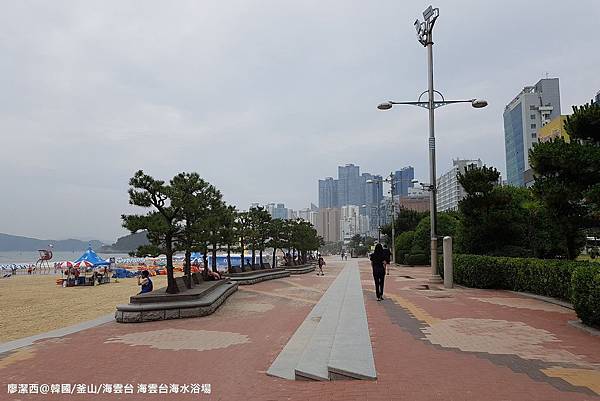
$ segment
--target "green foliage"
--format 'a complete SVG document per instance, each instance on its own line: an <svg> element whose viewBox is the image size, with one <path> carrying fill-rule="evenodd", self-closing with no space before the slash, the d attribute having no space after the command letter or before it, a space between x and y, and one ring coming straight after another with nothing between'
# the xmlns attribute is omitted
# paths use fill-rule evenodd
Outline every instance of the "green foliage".
<svg viewBox="0 0 600 401"><path fill-rule="evenodd" d="M405 231L396 237L395 243L396 247L396 254L397 262L402 263L407 263L405 259L405 255L409 253L414 239L414 231Z"/></svg>
<svg viewBox="0 0 600 401"><path fill-rule="evenodd" d="M456 247L461 253L484 254L502 254L506 251L520 249L515 256L522 255L531 256L527 235L528 211L521 206L533 200L531 192L527 188L504 187L498 186L499 172L494 168L470 166L465 172L458 174L458 179L468 195L459 202L459 209L460 217L457 230Z"/></svg>
<svg viewBox="0 0 600 401"><path fill-rule="evenodd" d="M476 196L486 196L497 186L500 175L496 168L484 166L480 168L475 165L469 165L466 169L464 173L459 171L457 175L458 182L459 182L467 193Z"/></svg>
<svg viewBox="0 0 600 401"><path fill-rule="evenodd" d="M549 260L529 258L516 258L453 254L454 280L459 284L479 288L493 288L527 292L567 300L571 300L571 277L577 267L590 265L586 262L582 262L563 260Z"/></svg>
<svg viewBox="0 0 600 401"><path fill-rule="evenodd" d="M122 215L123 227L134 233L146 229L150 245L141 246L140 252L152 254L163 253L167 256L167 293L175 293L180 292L174 280L172 257L176 247L176 239L180 232L179 222L182 217L181 207L172 204L171 199L173 192L172 187L163 181L154 179L139 169L129 181L130 188L129 193L130 199L129 203L150 210L144 215Z"/></svg>
<svg viewBox="0 0 600 401"><path fill-rule="evenodd" d="M401 207L397 212L395 216L395 230L396 236L406 231L414 231L421 220L430 214L427 212L419 212ZM391 223L382 227L382 232L387 238L391 238Z"/></svg>
<svg viewBox="0 0 600 401"><path fill-rule="evenodd" d="M583 323L600 328L600 266L592 264L577 267L573 274L571 284L573 291L573 304L578 315Z"/></svg>
<svg viewBox="0 0 600 401"><path fill-rule="evenodd" d="M555 222L555 227L564 239L568 258L573 259L578 256L583 246L583 228L593 225L597 226L600 215L600 105L594 103L572 108L574 113L565 120L565 129L571 138L571 142L565 142L561 137L552 141L536 144L529 152L530 163L535 172L534 192L548 210L551 217Z"/></svg>
<svg viewBox="0 0 600 401"><path fill-rule="evenodd" d="M530 163L535 172L535 183L533 189L536 196L549 211L549 215L555 222L555 228L565 240L568 258L573 259L578 256L583 246L583 233L581 229L586 225L589 211L584 202L586 194L596 183L600 182L600 148L575 142L569 143L559 138L549 142L537 143L529 153Z"/></svg>
<svg viewBox="0 0 600 401"><path fill-rule="evenodd" d="M418 253L414 254L408 254L405 259L405 263L408 265L413 266L418 266L425 265L429 264L429 256L425 254L421 253Z"/></svg>
<svg viewBox="0 0 600 401"><path fill-rule="evenodd" d="M416 255L421 254L425 255L426 261L424 264L429 263L431 239L430 228L430 217L426 215L418 224L414 232L414 236L410 250L410 255ZM437 225L436 232L439 237L455 235L458 223L457 219L452 214L446 213L438 213L437 218ZM442 247L442 241L438 241L438 245Z"/></svg>
<svg viewBox="0 0 600 401"><path fill-rule="evenodd" d="M564 126L566 132L572 139L586 142L597 146L600 145L600 104L596 103L586 104L580 106L573 106L573 114L567 117Z"/></svg>
<svg viewBox="0 0 600 401"><path fill-rule="evenodd" d="M504 289L532 293L561 299L572 302L579 317L585 324L600 327L600 266L590 262L562 260L549 260L526 258L492 257L490 256L453 254L454 279L456 283L470 287Z"/></svg>

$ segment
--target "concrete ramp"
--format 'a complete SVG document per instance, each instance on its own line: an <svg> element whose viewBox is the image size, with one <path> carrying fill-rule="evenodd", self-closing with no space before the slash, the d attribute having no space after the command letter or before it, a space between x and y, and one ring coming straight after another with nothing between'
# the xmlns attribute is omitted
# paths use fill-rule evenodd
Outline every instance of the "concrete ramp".
<svg viewBox="0 0 600 401"><path fill-rule="evenodd" d="M291 380L316 380L323 381L335 379L352 379L375 380L376 375L358 267L356 261L349 261L289 341L268 370L266 374Z"/></svg>

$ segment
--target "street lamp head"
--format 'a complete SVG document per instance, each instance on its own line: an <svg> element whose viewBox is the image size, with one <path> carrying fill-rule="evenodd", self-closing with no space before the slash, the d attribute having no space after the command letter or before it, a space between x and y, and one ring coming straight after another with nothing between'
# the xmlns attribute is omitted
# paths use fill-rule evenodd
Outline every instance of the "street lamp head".
<svg viewBox="0 0 600 401"><path fill-rule="evenodd" d="M439 10L438 8L434 8L430 5L423 13L423 17L426 22L431 22L432 19L436 19L439 15Z"/></svg>
<svg viewBox="0 0 600 401"><path fill-rule="evenodd" d="M419 180L417 179L413 179L412 178L411 183L415 184L419 183Z"/></svg>
<svg viewBox="0 0 600 401"><path fill-rule="evenodd" d="M473 99L471 102L473 107L476 108L483 108L487 106L488 104L488 102L486 100L482 99Z"/></svg>
<svg viewBox="0 0 600 401"><path fill-rule="evenodd" d="M384 102L380 104L376 107L380 110L388 110L392 108L393 106L391 102Z"/></svg>
<svg viewBox="0 0 600 401"><path fill-rule="evenodd" d="M367 182L365 183L370 184L374 182L372 179L369 179L365 181Z"/></svg>

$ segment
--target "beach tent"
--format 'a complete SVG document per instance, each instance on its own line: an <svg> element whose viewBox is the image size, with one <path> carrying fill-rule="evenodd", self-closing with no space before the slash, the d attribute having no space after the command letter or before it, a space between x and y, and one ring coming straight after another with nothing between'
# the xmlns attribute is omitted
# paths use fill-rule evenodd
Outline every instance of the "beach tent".
<svg viewBox="0 0 600 401"><path fill-rule="evenodd" d="M135 277L137 274L126 269L120 268L116 268L113 273L112 277L115 278L128 278Z"/></svg>
<svg viewBox="0 0 600 401"><path fill-rule="evenodd" d="M87 251L81 256L76 260L73 262L74 264L81 261L87 261L93 264L94 267L99 266L105 266L110 265L110 262L99 257L91 248L92 247L88 247Z"/></svg>

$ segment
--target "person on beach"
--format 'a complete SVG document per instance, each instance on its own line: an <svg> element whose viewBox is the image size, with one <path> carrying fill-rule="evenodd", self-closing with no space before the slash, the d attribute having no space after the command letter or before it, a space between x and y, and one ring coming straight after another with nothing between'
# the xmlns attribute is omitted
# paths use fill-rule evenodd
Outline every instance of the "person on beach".
<svg viewBox="0 0 600 401"><path fill-rule="evenodd" d="M324 276L323 266L327 265L326 264L322 256L320 255L319 254L318 262L319 272L316 274L319 275Z"/></svg>
<svg viewBox="0 0 600 401"><path fill-rule="evenodd" d="M148 270L143 270L141 274L141 278L139 275L138 278L138 285L142 286L141 287L141 291L137 294L141 294L145 293L150 292L153 290L153 283L151 279L150 280L150 275Z"/></svg>
<svg viewBox="0 0 600 401"><path fill-rule="evenodd" d="M376 244L374 252L370 256L370 257L375 284L377 300L379 301L383 300L383 294L385 274L385 268L386 254L381 244Z"/></svg>

